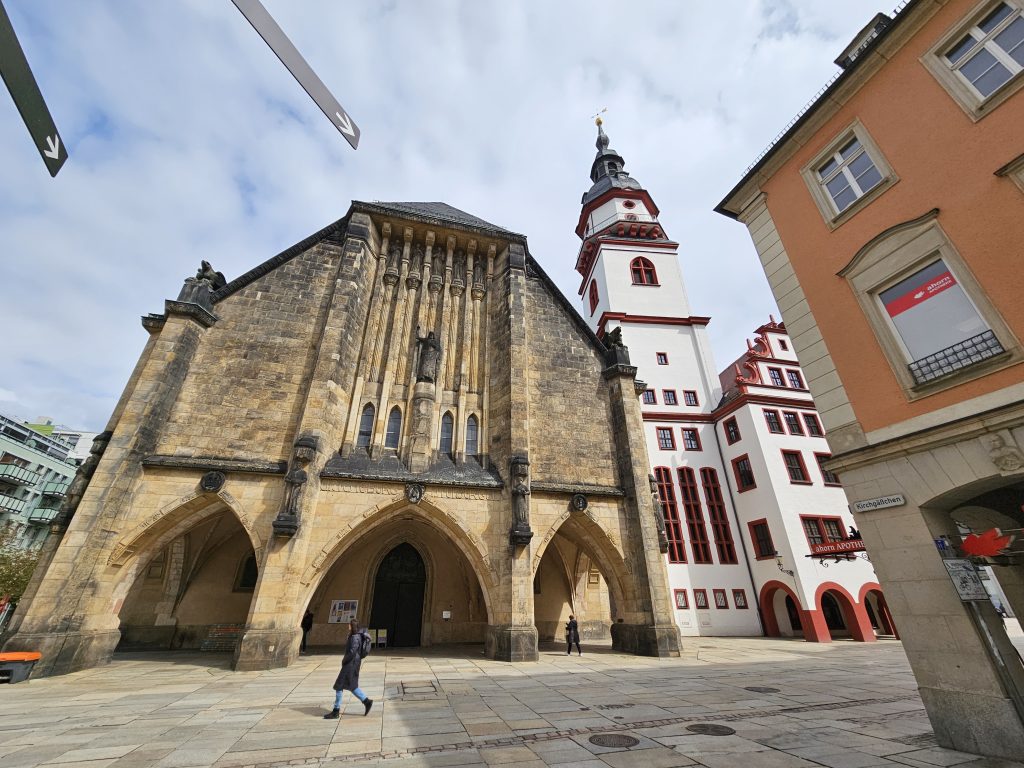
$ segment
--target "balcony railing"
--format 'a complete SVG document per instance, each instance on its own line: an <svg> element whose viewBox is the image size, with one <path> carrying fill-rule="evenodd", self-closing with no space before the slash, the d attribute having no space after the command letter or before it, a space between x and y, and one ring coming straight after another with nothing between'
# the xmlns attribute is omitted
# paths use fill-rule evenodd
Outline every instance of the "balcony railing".
<svg viewBox="0 0 1024 768"><path fill-rule="evenodd" d="M37 473L14 464L0 464L0 483L6 483L11 485L30 486L36 485L40 479L40 475Z"/></svg>
<svg viewBox="0 0 1024 768"><path fill-rule="evenodd" d="M619 222L627 223L631 224L639 222L644 223L658 223L657 217L651 214L643 213L616 212L599 222L590 223L586 229L584 237L588 237L592 234L601 230L614 223Z"/></svg>
<svg viewBox="0 0 1024 768"><path fill-rule="evenodd" d="M0 511L12 513L21 513L25 507L25 501L6 494L0 493Z"/></svg>
<svg viewBox="0 0 1024 768"><path fill-rule="evenodd" d="M53 521L58 512L57 508L48 509L46 508L38 507L30 513L28 518L30 523L45 525Z"/></svg>
<svg viewBox="0 0 1024 768"><path fill-rule="evenodd" d="M990 329L980 334L909 364L908 368L918 384L926 383L954 373L962 369L996 356L1006 351Z"/></svg>
<svg viewBox="0 0 1024 768"><path fill-rule="evenodd" d="M69 486L69 481L49 481L43 485L41 491L44 496L50 496L60 498L64 496Z"/></svg>

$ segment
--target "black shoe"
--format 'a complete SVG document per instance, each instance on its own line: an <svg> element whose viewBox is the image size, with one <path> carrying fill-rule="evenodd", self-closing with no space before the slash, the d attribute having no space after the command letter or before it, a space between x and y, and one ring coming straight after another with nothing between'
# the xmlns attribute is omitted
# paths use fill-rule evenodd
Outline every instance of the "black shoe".
<svg viewBox="0 0 1024 768"><path fill-rule="evenodd" d="M323 716L323 719L338 719L340 715L340 711L337 707L328 713Z"/></svg>
<svg viewBox="0 0 1024 768"><path fill-rule="evenodd" d="M374 702L371 698L366 698L363 702L365 708L364 712L364 716L368 715L368 714L372 707Z"/></svg>

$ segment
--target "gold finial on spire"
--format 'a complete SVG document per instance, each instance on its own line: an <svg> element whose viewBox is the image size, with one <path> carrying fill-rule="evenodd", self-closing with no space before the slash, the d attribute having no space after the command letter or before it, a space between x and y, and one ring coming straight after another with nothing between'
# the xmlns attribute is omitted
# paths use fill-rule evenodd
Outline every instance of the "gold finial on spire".
<svg viewBox="0 0 1024 768"><path fill-rule="evenodd" d="M595 120L595 124L600 127L603 123L603 119L599 116L607 111L607 106L592 116Z"/></svg>

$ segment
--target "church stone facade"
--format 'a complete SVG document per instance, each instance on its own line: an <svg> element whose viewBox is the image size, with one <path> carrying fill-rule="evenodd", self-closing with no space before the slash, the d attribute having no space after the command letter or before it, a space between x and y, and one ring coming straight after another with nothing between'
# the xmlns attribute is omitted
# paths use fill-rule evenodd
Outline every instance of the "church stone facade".
<svg viewBox="0 0 1024 768"><path fill-rule="evenodd" d="M679 645L648 477L649 463L635 377L626 348L601 343L528 253L525 238L440 203L354 204L345 217L229 283L205 263L163 313L142 318L150 337L107 427L79 475L46 545L44 559L4 641L4 648L43 651L37 674L58 674L105 662L116 648L234 648L237 670L286 666L299 654L300 622L307 609L314 614L311 645L339 645L346 633L337 611L353 607L360 623L386 630L391 646L482 642L490 659L536 660L539 640L558 639L569 612L577 616L586 637L609 635L618 649L646 655L678 656Z"/></svg>

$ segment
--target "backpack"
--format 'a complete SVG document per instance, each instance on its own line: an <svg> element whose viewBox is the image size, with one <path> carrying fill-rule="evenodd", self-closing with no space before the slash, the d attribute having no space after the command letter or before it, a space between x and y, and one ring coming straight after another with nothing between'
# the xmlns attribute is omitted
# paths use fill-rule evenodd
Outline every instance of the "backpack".
<svg viewBox="0 0 1024 768"><path fill-rule="evenodd" d="M360 637L361 643L360 642L359 655L360 659L364 659L369 654L372 647L372 639L368 633L362 633Z"/></svg>

